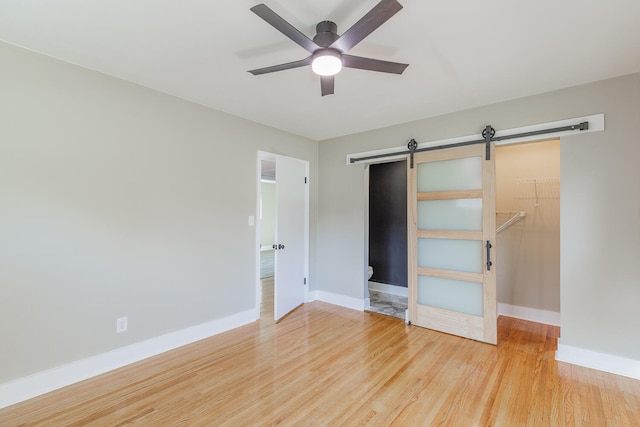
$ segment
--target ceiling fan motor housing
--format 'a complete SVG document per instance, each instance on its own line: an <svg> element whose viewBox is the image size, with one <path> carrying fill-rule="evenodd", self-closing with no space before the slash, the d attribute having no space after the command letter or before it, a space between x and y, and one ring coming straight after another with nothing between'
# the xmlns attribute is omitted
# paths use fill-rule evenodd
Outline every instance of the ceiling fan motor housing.
<svg viewBox="0 0 640 427"><path fill-rule="evenodd" d="M316 30L317 34L314 36L313 41L319 46L325 48L329 46L339 38L337 31L337 26L334 22L330 21L322 21L316 25Z"/></svg>

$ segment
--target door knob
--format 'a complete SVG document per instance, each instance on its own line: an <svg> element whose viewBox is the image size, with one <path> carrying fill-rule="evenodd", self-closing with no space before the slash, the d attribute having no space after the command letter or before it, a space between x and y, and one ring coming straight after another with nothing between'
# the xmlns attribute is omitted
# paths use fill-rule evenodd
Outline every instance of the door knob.
<svg viewBox="0 0 640 427"><path fill-rule="evenodd" d="M284 249L285 247L286 246L282 244L278 244L278 249Z"/></svg>

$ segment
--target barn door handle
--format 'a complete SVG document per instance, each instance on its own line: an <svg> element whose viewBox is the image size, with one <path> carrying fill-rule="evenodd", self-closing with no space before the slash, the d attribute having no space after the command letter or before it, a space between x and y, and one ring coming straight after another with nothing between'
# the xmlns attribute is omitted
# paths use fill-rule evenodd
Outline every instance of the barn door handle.
<svg viewBox="0 0 640 427"><path fill-rule="evenodd" d="M486 242L486 243L487 263L486 261L487 271L489 271L491 270L492 262L490 256L490 251L492 247L492 245L488 239Z"/></svg>

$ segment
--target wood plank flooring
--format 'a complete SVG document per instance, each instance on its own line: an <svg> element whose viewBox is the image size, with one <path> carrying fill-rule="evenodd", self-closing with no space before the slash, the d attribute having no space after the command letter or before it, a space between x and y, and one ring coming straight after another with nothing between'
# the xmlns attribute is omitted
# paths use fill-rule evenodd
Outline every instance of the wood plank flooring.
<svg viewBox="0 0 640 427"><path fill-rule="evenodd" d="M640 381L557 362L554 358L558 328L504 317L499 318L499 343L496 347L404 324L401 320L373 313L355 311L315 301L302 306L276 325L273 321L272 304L265 303L262 320L22 403L0 410L0 426L112 426L129 425L152 426L282 426L329 425L361 426L640 426Z"/></svg>

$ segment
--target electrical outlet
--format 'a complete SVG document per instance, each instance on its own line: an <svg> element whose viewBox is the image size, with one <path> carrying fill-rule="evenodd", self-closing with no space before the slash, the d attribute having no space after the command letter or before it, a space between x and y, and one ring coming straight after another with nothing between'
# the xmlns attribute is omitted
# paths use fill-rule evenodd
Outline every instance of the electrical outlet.
<svg viewBox="0 0 640 427"><path fill-rule="evenodd" d="M128 317L124 317L118 318L116 322L116 331L117 333L126 332L128 328Z"/></svg>

